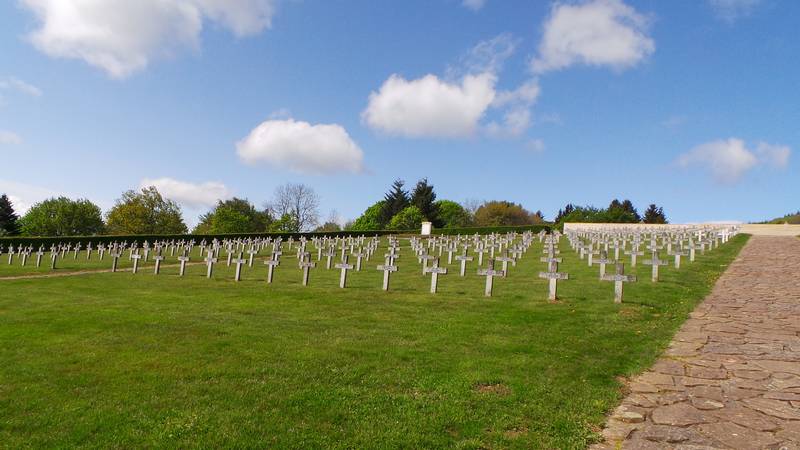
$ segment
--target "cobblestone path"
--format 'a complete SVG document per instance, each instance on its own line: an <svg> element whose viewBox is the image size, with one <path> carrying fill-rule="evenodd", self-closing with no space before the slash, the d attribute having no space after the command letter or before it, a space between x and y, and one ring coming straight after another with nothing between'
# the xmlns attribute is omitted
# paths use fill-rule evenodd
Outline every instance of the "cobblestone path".
<svg viewBox="0 0 800 450"><path fill-rule="evenodd" d="M694 312L676 335L669 348L650 370L632 380L629 394L611 416L603 433L606 442L592 447L596 449L774 449L800 449L800 239L789 237L764 237L754 236L718 281L712 292Z"/></svg>

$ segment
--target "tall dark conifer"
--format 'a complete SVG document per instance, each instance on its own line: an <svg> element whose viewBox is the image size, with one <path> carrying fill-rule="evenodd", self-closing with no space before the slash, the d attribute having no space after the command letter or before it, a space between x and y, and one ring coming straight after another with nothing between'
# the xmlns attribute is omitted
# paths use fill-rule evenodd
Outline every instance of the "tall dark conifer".
<svg viewBox="0 0 800 450"><path fill-rule="evenodd" d="M410 201L408 193L404 188L404 180L398 179L394 181L390 190L384 197L384 203L379 218L380 223L382 228L388 224L395 215L410 205Z"/></svg>
<svg viewBox="0 0 800 450"><path fill-rule="evenodd" d="M643 220L644 223L653 224L664 224L668 223L667 219L662 207L659 207L655 204L650 204L645 212Z"/></svg>
<svg viewBox="0 0 800 450"><path fill-rule="evenodd" d="M435 203L436 197L433 185L429 184L427 178L422 178L416 185L411 194L411 204L417 207L428 221L432 222L434 226L438 228L444 226L440 218L438 208Z"/></svg>
<svg viewBox="0 0 800 450"><path fill-rule="evenodd" d="M3 194L0 198L0 234L11 235L19 235L19 230L18 216L15 212L12 203L6 194Z"/></svg>

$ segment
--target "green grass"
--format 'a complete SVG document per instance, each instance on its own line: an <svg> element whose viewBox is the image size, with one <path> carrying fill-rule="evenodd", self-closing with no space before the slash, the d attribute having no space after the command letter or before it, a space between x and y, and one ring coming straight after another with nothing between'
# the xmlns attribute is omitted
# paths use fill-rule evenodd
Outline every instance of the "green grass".
<svg viewBox="0 0 800 450"><path fill-rule="evenodd" d="M638 373L653 362L681 323L748 239L742 235L677 270L662 267L662 283L651 284L648 266L638 266L639 282L626 286L624 305L613 304L613 283L597 281L597 267L589 268L562 242L563 270L572 278L559 284L560 303L546 302L546 281L537 278L541 245L536 244L506 278L496 280L494 298L483 298L483 278L474 275L474 263L463 280L455 264L441 280L439 294L429 295L429 278L423 277L405 242L390 293L380 291L382 273L374 270L377 261L365 262L363 272L350 274L348 289L338 289L338 270L325 271L324 262L311 272L311 286L303 288L293 258L285 258L272 285L266 285L264 265L245 271L242 283L233 282L233 269L220 264L212 280L205 279L205 266L190 266L185 278L177 278L174 267L155 277L149 264L138 274L108 273L56 278L0 281L0 447L157 447L430 448L581 448L596 439L605 415L621 399L619 377ZM0 259L0 277L9 269Z"/></svg>

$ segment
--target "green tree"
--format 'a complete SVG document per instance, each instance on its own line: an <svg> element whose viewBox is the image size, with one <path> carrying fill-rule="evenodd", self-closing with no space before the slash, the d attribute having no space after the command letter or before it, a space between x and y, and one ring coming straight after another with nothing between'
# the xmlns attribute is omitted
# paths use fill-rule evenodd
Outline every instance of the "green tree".
<svg viewBox="0 0 800 450"><path fill-rule="evenodd" d="M19 218L14 209L12 203L6 194L3 194L0 198L0 236L7 235L18 235L20 231L20 227L18 221Z"/></svg>
<svg viewBox="0 0 800 450"><path fill-rule="evenodd" d="M572 211L563 217L560 223L599 223L606 222L606 210L602 210L591 206L586 206L582 207L574 207Z"/></svg>
<svg viewBox="0 0 800 450"><path fill-rule="evenodd" d="M605 212L605 222L612 223L637 223L641 221L641 217L633 205L631 201L626 199L622 202L614 198Z"/></svg>
<svg viewBox="0 0 800 450"><path fill-rule="evenodd" d="M282 232L284 233L297 232L299 228L297 221L294 215L290 213L285 213L277 220L273 222L270 227L270 232Z"/></svg>
<svg viewBox="0 0 800 450"><path fill-rule="evenodd" d="M384 207L385 201L379 201L374 204L365 210L363 214L354 221L347 229L355 231L366 231L379 230L383 228L380 219L381 213Z"/></svg>
<svg viewBox="0 0 800 450"><path fill-rule="evenodd" d="M420 228L424 218L418 207L412 205L407 207L395 215L390 222L387 229L396 230L414 230Z"/></svg>
<svg viewBox="0 0 800 450"><path fill-rule="evenodd" d="M644 214L643 222L649 224L664 224L668 223L667 219L662 207L658 207L654 204L650 204Z"/></svg>
<svg viewBox="0 0 800 450"><path fill-rule="evenodd" d="M566 205L564 209L560 209L557 214L554 220L555 223L562 223L564 220L564 218L574 211L576 207L572 204L570 203Z"/></svg>
<svg viewBox="0 0 800 450"><path fill-rule="evenodd" d="M235 198L219 202L212 210L200 217L200 221L193 232L199 234L251 233L264 232L268 231L273 220L268 210L260 211L246 199Z"/></svg>
<svg viewBox="0 0 800 450"><path fill-rule="evenodd" d="M405 181L398 179L393 182L391 190L386 194L381 211L379 216L380 228L385 228L387 224L391 221L394 216L406 208L411 203L407 191L403 189Z"/></svg>
<svg viewBox="0 0 800 450"><path fill-rule="evenodd" d="M187 227L183 221L180 207L174 201L163 198L154 185L142 189L140 193L132 190L124 192L113 208L107 213L107 227L109 232L113 234L182 234L187 232Z"/></svg>
<svg viewBox="0 0 800 450"><path fill-rule="evenodd" d="M36 236L77 236L102 234L105 228L100 208L89 200L83 199L74 200L64 197L46 199L34 205L20 221L22 231L25 235Z"/></svg>
<svg viewBox="0 0 800 450"><path fill-rule="evenodd" d="M454 228L470 226L473 222L473 218L463 206L453 201L447 200L440 200L435 203L442 223L441 227L448 228Z"/></svg>
<svg viewBox="0 0 800 450"><path fill-rule="evenodd" d="M533 216L530 212L526 210L520 205L506 201L489 201L480 206L475 213L475 223L479 226L505 226L528 225L534 223Z"/></svg>
<svg viewBox="0 0 800 450"><path fill-rule="evenodd" d="M439 228L443 226L443 223L439 216L439 210L435 202L436 196L433 185L429 184L427 178L423 178L422 180L418 181L411 193L410 203L418 208L422 214L424 218L431 222L435 227Z"/></svg>

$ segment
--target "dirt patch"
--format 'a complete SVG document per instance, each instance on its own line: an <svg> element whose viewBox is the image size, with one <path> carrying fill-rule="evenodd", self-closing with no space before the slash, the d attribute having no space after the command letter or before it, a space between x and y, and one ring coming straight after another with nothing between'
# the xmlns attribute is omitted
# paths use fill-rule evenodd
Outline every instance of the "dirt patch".
<svg viewBox="0 0 800 450"><path fill-rule="evenodd" d="M501 383L479 383L473 388L476 392L484 394L507 395L511 393L511 389L507 386Z"/></svg>
<svg viewBox="0 0 800 450"><path fill-rule="evenodd" d="M516 439L528 433L528 428L524 427L520 427L516 428L510 429L504 432L504 436L509 439L511 440Z"/></svg>

